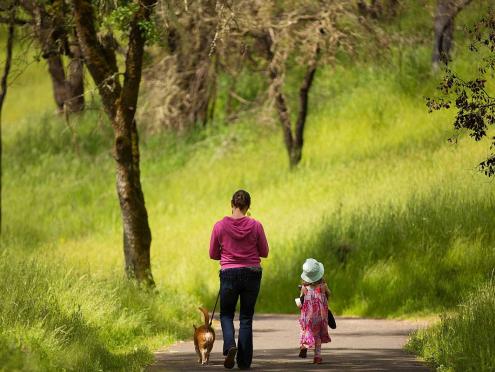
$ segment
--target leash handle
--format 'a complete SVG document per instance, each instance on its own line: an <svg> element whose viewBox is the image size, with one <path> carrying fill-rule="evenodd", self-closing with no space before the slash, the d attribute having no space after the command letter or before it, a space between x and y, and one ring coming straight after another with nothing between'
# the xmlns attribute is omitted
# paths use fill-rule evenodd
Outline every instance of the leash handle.
<svg viewBox="0 0 495 372"><path fill-rule="evenodd" d="M210 328L211 327L214 316L215 311L217 306L220 295L220 288L216 299L216 300L212 313L209 323Z"/></svg>

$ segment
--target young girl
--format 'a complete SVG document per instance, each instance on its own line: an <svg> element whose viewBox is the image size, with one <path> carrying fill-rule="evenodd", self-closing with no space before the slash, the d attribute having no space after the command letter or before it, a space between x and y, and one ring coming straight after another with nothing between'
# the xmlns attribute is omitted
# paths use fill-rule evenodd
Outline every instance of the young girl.
<svg viewBox="0 0 495 372"><path fill-rule="evenodd" d="M300 294L303 298L299 322L301 327L300 346L300 350L299 357L306 358L307 354L307 349L314 347L314 358L313 363L319 364L322 362L321 353L321 344L331 342L328 332L328 299L330 292L323 278L324 270L323 264L312 258L308 258L303 265L303 271L301 275L302 281L301 292Z"/></svg>

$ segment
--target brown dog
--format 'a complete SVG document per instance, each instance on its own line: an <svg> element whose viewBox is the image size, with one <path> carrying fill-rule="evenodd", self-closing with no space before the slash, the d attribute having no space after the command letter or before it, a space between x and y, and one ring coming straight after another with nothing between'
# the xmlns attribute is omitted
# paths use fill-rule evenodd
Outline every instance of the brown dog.
<svg viewBox="0 0 495 372"><path fill-rule="evenodd" d="M208 363L211 350L212 350L215 339L215 333L213 329L209 324L209 314L207 309L203 307L198 308L203 312L205 321L204 325L197 327L193 325L195 331L194 334L194 342L196 351L198 355L198 359L199 363L204 364Z"/></svg>

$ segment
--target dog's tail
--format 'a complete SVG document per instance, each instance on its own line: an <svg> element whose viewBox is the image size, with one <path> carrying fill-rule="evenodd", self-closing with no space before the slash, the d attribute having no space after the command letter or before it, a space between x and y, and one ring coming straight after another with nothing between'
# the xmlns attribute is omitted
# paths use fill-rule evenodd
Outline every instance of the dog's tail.
<svg viewBox="0 0 495 372"><path fill-rule="evenodd" d="M209 325L209 320L210 318L209 313L207 309L203 307L199 307L199 309L204 315L205 321L205 325Z"/></svg>

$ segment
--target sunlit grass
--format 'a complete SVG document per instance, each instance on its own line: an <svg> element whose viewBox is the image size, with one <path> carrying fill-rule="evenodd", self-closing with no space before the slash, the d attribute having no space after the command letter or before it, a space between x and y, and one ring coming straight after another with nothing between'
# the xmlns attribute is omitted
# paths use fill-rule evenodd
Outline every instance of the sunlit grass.
<svg viewBox="0 0 495 372"><path fill-rule="evenodd" d="M340 243L361 244L346 236L346 226L358 219L357 229L372 237L374 219L389 219L383 223L395 223L387 214L423 213L426 220L437 210L446 210L454 202L467 209L493 205L493 185L474 169L485 154L486 147L465 138L454 146L445 140L452 134L447 125L451 114L427 114L422 105L422 99L398 94L386 95L386 81L375 79L375 83L359 86L344 95L338 108L317 111L309 116L303 163L294 173L288 170L286 156L278 128L255 128L248 122L239 124L232 130L217 129L202 139L174 144L165 134L160 141L153 137L142 146L142 179L153 235L152 252L153 272L158 284L179 281L185 290L200 295L204 301L212 301L217 285L218 264L208 259L207 250L211 226L216 220L229 213L229 198L234 190L241 187L248 189L253 195L252 215L263 222L272 247L272 257L265 261L267 283L278 280L287 268L278 261L285 258L293 264L283 281L285 290L276 296L268 284L262 289L272 298L280 298L280 302L260 302L260 309L289 310L289 292L298 276L298 268L305 255L325 254L321 247L324 243L306 237L317 236L326 224L340 226ZM7 166L5 180L5 241L9 246L17 243L35 250L50 248L75 265L83 262L100 273L122 266L120 213L115 195L113 160L110 155L111 135L91 112L76 122L81 133L80 146L85 150L79 159L70 146L70 135L62 120L43 120L44 137L39 129L33 129L37 135L27 132L6 144ZM475 219L472 225L487 239L493 238L490 225L482 224L487 218L484 214L464 215L453 211L437 219L446 218L457 229L443 238L446 250L457 238L465 239L465 218ZM350 301L350 293L335 292L335 301L341 311L364 312L364 308L355 297L353 305ZM413 249L424 241L423 231L418 227L401 246ZM386 96L379 103L371 93L380 88ZM372 123L382 117L384 109L388 114L378 128ZM439 297L430 311L442 305ZM329 258L327 264L331 267L338 265ZM373 259L389 259L386 253ZM379 241L373 249L389 243ZM360 274L369 277L364 266ZM363 304L374 300L363 297ZM368 214L371 219L358 218Z"/></svg>
<svg viewBox="0 0 495 372"><path fill-rule="evenodd" d="M187 334L194 309L192 298L171 287L161 293L145 292L132 286L114 270L111 281L82 267L66 269L62 257L52 261L47 256L42 260L40 256L29 258L11 251L1 253L0 270L2 300L0 304L0 316L2 324L0 331L0 342L3 346L0 352L1 365L4 370L54 371L63 370L140 370L142 366L153 361L148 349L157 348ZM170 307L166 301L173 296L181 302L181 307Z"/></svg>
<svg viewBox="0 0 495 372"><path fill-rule="evenodd" d="M466 299L455 311L443 315L439 323L427 329L417 331L412 337L407 346L409 350L420 355L434 367L441 371L492 371L495 367L495 356L493 348L495 341L495 335L493 331L495 327L495 287L493 279L469 295Z"/></svg>

